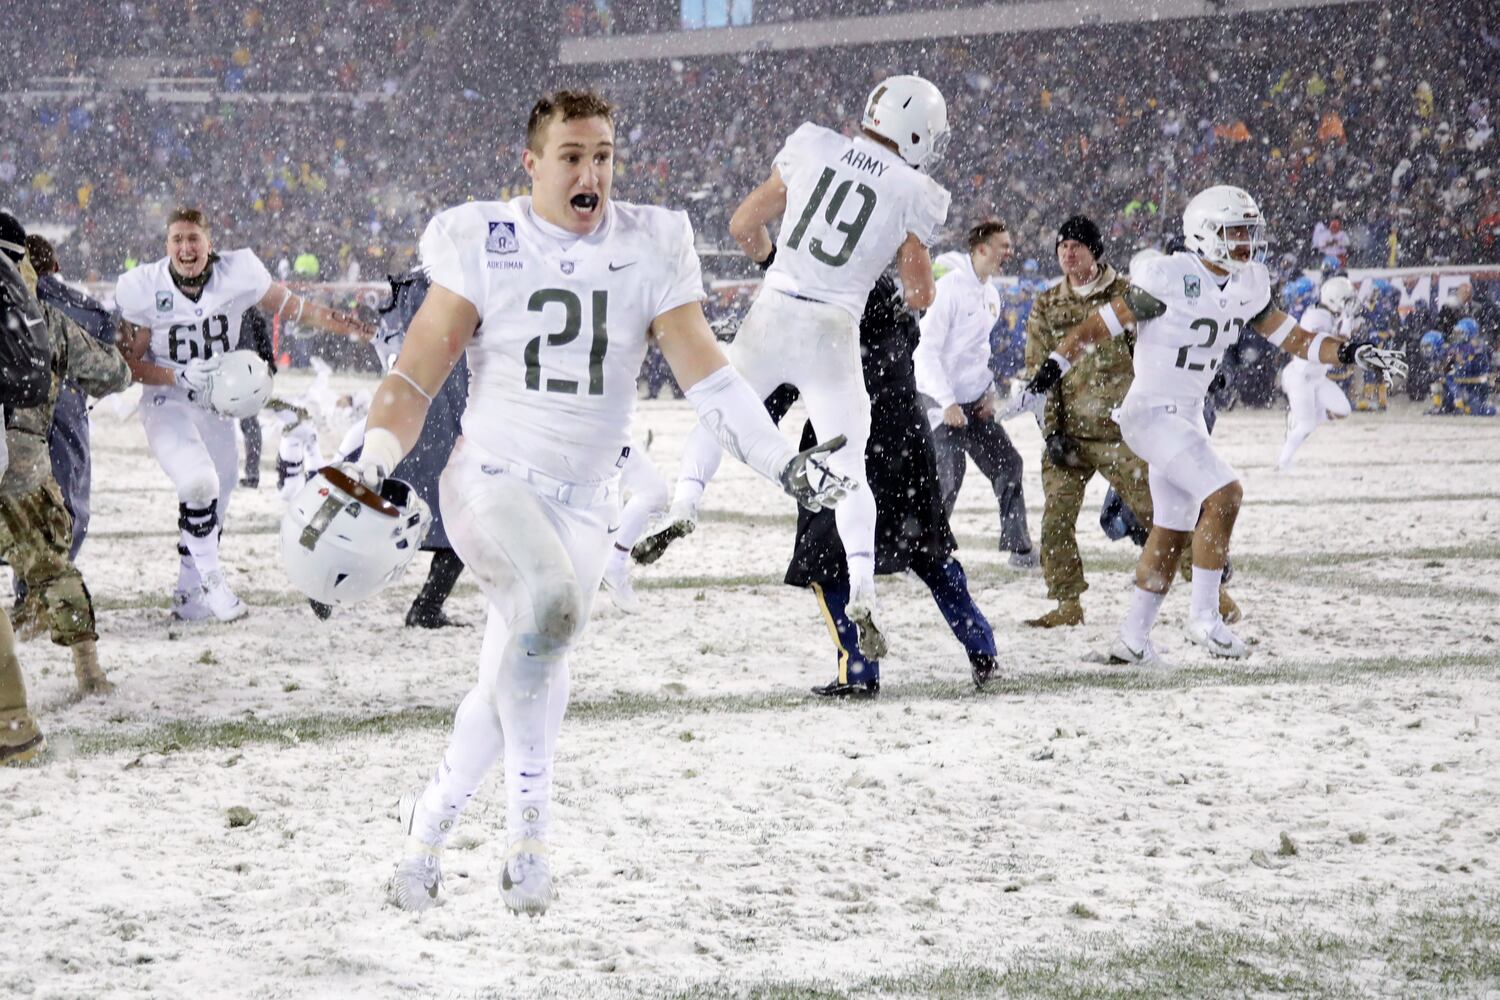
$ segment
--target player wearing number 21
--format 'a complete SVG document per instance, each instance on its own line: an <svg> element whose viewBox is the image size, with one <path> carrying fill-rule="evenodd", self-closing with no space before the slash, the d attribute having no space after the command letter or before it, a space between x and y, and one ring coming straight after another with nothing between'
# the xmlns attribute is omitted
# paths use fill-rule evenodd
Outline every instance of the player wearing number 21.
<svg viewBox="0 0 1500 1000"><path fill-rule="evenodd" d="M135 268L118 277L115 298L122 317L121 348L135 380L145 387L139 410L150 450L171 481L179 497L179 579L173 598L173 614L180 619L229 621L245 615L247 609L225 582L218 560L219 542L231 492L237 481L235 420L212 411L210 388L219 359L238 344L241 315L252 306L332 333L370 338L374 330L349 317L302 298L274 281L251 249L215 253L208 221L199 209L174 210L168 221L165 258Z"/></svg>
<svg viewBox="0 0 1500 1000"><path fill-rule="evenodd" d="M811 507L834 504L847 485L826 471L819 457L836 443L796 453L774 428L758 396L726 362L702 313L703 281L688 217L683 212L611 201L614 129L610 105L592 92L562 91L540 100L530 113L522 162L533 183L531 196L461 205L434 216L419 243L432 286L371 406L363 452L353 472L375 487L417 441L429 404L462 354L472 378L462 433L439 483L442 516L455 551L478 581L490 605L475 684L456 712L450 743L429 784L403 799L400 811L408 837L389 890L395 906L420 910L440 901L442 849L466 804L503 755L507 844L498 886L510 910L535 915L548 909L554 894L548 844L554 751L569 694L570 652L586 625L618 520L619 473L627 458L637 376L652 336L703 421L718 429L724 448Z"/></svg>
<svg viewBox="0 0 1500 1000"><path fill-rule="evenodd" d="M1187 638L1217 657L1243 658L1247 645L1230 631L1219 615L1218 592L1242 493L1237 473L1214 451L1202 415L1205 394L1226 349L1237 341L1247 326L1287 353L1325 364L1352 364L1390 380L1407 372L1403 353L1303 329L1275 306L1264 260L1267 245L1262 215L1254 199L1240 187L1214 186L1198 194L1184 207L1183 230L1187 249L1132 269L1128 290L1070 331L1002 416L1039 409L1048 391L1062 380L1082 353L1133 324L1137 327L1133 383L1114 415L1127 445L1148 464L1154 523L1136 569L1136 586L1125 622L1107 658L1114 663L1148 663L1160 659L1149 635L1183 549L1191 536L1193 572Z"/></svg>

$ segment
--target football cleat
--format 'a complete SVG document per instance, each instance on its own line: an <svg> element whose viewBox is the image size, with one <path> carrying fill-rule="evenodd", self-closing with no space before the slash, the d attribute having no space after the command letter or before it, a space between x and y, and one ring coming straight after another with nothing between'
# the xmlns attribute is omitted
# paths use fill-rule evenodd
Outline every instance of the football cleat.
<svg viewBox="0 0 1500 1000"><path fill-rule="evenodd" d="M175 590L172 599L172 616L179 621L190 622L206 620L213 617L213 613L204 601L202 587L189 590Z"/></svg>
<svg viewBox="0 0 1500 1000"><path fill-rule="evenodd" d="M1197 620L1191 619L1186 623L1184 631L1188 639L1194 643L1207 649L1212 655L1225 658L1240 659L1249 656L1249 651L1244 642L1234 635L1219 617L1208 620Z"/></svg>
<svg viewBox="0 0 1500 1000"><path fill-rule="evenodd" d="M819 696L837 699L856 700L867 700L876 698L880 690L880 684L879 679L867 682L856 682L842 683L838 681L833 681L826 685L812 688L812 693Z"/></svg>
<svg viewBox="0 0 1500 1000"><path fill-rule="evenodd" d="M246 615L249 609L230 589L223 577L222 571L216 570L203 577L202 601L214 618L221 622L233 621Z"/></svg>
<svg viewBox="0 0 1500 1000"><path fill-rule="evenodd" d="M1140 650L1133 649L1122 637L1116 636L1106 656L1102 661L1111 665L1155 665L1163 663L1153 643L1148 639Z"/></svg>
<svg viewBox="0 0 1500 1000"><path fill-rule="evenodd" d="M506 906L514 913L536 917L544 914L556 896L547 856L548 848L539 840L528 837L516 841L508 848L500 879L501 894Z"/></svg>
<svg viewBox="0 0 1500 1000"><path fill-rule="evenodd" d="M971 678L977 691L983 690L985 686L994 676L998 670L998 664L994 655L969 651L968 656L971 666Z"/></svg>
<svg viewBox="0 0 1500 1000"><path fill-rule="evenodd" d="M388 885L388 897L393 905L400 909L412 912L419 912L441 904L443 881L440 858L442 850L441 845L428 845L417 840L412 834L415 812L421 793L419 788L404 793L398 804L398 817L407 836L406 848L409 852L398 863Z"/></svg>
<svg viewBox="0 0 1500 1000"><path fill-rule="evenodd" d="M615 606L623 613L634 615L639 613L642 609L641 603L634 590L630 575L630 567L628 562L623 560L611 560L604 573L602 582Z"/></svg>
<svg viewBox="0 0 1500 1000"><path fill-rule="evenodd" d="M860 652L866 659L877 661L888 653L888 643L876 619L876 613L873 600L865 599L853 599L846 605L845 614L848 619L857 628L857 639Z"/></svg>
<svg viewBox="0 0 1500 1000"><path fill-rule="evenodd" d="M657 525L634 545L631 551L634 560L644 565L653 563L661 557L672 542L695 531L698 514L696 505L684 504L674 504Z"/></svg>

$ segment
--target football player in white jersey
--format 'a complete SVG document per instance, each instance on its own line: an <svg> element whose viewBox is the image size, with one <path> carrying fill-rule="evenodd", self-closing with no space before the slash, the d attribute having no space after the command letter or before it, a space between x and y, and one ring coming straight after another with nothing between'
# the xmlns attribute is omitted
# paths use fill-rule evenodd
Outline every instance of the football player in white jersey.
<svg viewBox="0 0 1500 1000"><path fill-rule="evenodd" d="M870 427L869 402L863 381L858 324L871 288L895 256L908 306L924 310L936 295L929 251L947 217L950 194L921 170L945 147L949 130L945 99L933 84L917 76L894 76L877 86L866 101L860 132L852 137L806 122L789 137L775 159L769 178L741 202L730 221L731 232L747 255L767 272L763 289L748 312L729 351L731 361L762 398L784 383L797 386L819 436L842 435L849 443L829 461L834 470L859 485L865 482L864 455ZM847 614L858 630L860 650L871 659L883 658L888 645L876 619L874 572L875 501L869 490L860 490L837 507L836 525L847 555L851 590ZM642 561L653 561L668 542L694 529L698 504L720 461L711 428L695 428L686 447L671 510L658 530L636 548ZM766 225L779 217L784 218L774 243Z"/></svg>
<svg viewBox="0 0 1500 1000"><path fill-rule="evenodd" d="M1146 261L1131 270L1131 288L1069 332L1006 412L1037 411L1046 395L1091 345L1120 334L1133 323L1137 330L1133 383L1115 417L1127 445L1148 463L1154 523L1139 560L1131 607L1107 658L1114 663L1145 663L1160 660L1149 635L1185 545L1191 540L1193 571L1187 638L1219 657L1246 657L1246 645L1227 628L1219 613L1218 592L1242 493L1236 472L1214 451L1202 416L1204 396L1227 347L1237 341L1246 325L1291 355L1326 364L1352 364L1387 379L1407 373L1403 353L1302 328L1275 306L1265 264L1264 220L1254 199L1241 188L1215 185L1195 196L1185 208L1182 227L1188 250Z"/></svg>
<svg viewBox="0 0 1500 1000"><path fill-rule="evenodd" d="M225 582L218 560L220 530L237 477L235 421L209 409L216 363L237 344L242 313L253 306L310 324L332 333L370 338L374 330L345 315L305 299L275 282L251 249L215 253L207 219L199 209L174 210L168 221L165 258L137 267L118 277L115 296L122 318L119 344L135 380L145 387L139 410L150 449L172 482L179 498L179 580L173 596L173 614L180 619L231 621L248 610Z"/></svg>
<svg viewBox="0 0 1500 1000"><path fill-rule="evenodd" d="M475 685L457 709L451 741L429 784L401 800L408 845L390 883L391 900L404 909L433 906L441 888L439 853L464 807L503 753L505 772L507 845L499 884L505 902L516 913L541 914L554 897L547 848L554 749L569 695L569 653L585 626L600 582L618 509L619 473L629 444L636 380L651 335L704 422L718 429L725 448L809 506L836 504L848 487L819 459L837 440L798 454L778 433L756 395L720 352L702 313L703 283L689 220L684 212L611 201L614 127L609 103L589 92L561 91L538 102L529 117L523 161L534 193L504 202L471 202L435 215L420 242L432 284L395 364L375 395L356 472L366 484L377 485L420 435L429 402L461 355L466 355L472 378L460 438L443 475L440 500L448 537L491 605Z"/></svg>
<svg viewBox="0 0 1500 1000"><path fill-rule="evenodd" d="M1307 360L1293 355L1279 376L1289 405L1286 439L1276 464L1278 472L1290 469L1297 451L1320 423L1350 416L1351 405L1343 390L1327 377L1330 365ZM1312 332L1335 337L1341 341L1349 341L1360 329L1363 320L1357 315L1358 294L1351 281L1345 276L1337 275L1326 279L1319 291L1319 303L1307 309L1299 320L1299 326Z"/></svg>

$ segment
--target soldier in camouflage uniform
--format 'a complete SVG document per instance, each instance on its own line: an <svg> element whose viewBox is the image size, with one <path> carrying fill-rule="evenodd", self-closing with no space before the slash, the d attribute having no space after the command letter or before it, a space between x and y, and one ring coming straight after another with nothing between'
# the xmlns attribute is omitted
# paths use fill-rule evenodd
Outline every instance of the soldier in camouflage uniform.
<svg viewBox="0 0 1500 1000"><path fill-rule="evenodd" d="M54 406L63 381L71 380L92 397L120 391L130 384L129 368L115 348L101 344L59 310L46 303L39 303L51 343L52 380L47 402L37 407L7 409L5 429L10 462L0 482L0 553L44 606L54 643L71 648L80 693L106 693L113 688L98 663L94 612L89 592L68 555L72 540L71 521L59 488L52 474L48 442ZM6 251L17 264L34 297L37 277L28 259ZM0 711L14 707L0 703Z"/></svg>
<svg viewBox="0 0 1500 1000"><path fill-rule="evenodd" d="M1042 469L1044 500L1040 556L1049 596L1057 602L1057 608L1025 623L1033 627L1050 628L1084 623L1081 595L1088 588L1076 539L1076 525L1088 481L1098 472L1112 485L1145 528L1150 530L1152 511L1147 465L1124 443L1111 412L1121 404L1133 380L1134 332L1128 331L1085 355L1048 398L1042 425L1046 444ZM1102 262L1103 242L1097 226L1084 215L1071 216L1059 230L1055 247L1064 278L1037 298L1027 323L1027 370L1034 372L1071 328L1127 290L1129 279ZM1226 620L1238 620L1238 609L1222 588L1219 603ZM1190 557L1184 556L1184 577L1190 576Z"/></svg>

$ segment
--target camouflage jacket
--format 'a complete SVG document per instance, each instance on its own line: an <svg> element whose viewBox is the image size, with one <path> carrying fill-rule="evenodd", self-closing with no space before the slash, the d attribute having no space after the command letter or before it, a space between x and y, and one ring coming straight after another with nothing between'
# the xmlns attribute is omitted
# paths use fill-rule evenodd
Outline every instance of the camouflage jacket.
<svg viewBox="0 0 1500 1000"><path fill-rule="evenodd" d="M1044 434L1063 433L1075 439L1112 441L1120 439L1120 430L1111 418L1111 411L1120 405L1133 380L1134 333L1128 330L1123 336L1108 339L1074 365L1056 389L1049 395L1043 421ZM1033 374L1069 330L1108 302L1123 294L1130 284L1127 279L1108 268L1107 281L1086 298L1079 298L1063 280L1038 295L1027 322L1026 366Z"/></svg>
<svg viewBox="0 0 1500 1000"><path fill-rule="evenodd" d="M119 391L130 385L131 375L124 359L113 346L100 343L54 306L45 302L40 305L46 320L52 348L52 382L47 403L39 406L5 411L5 429L10 462L0 483L0 496L16 496L28 493L40 486L51 476L48 437L52 422L54 405L64 378L74 382L88 394L97 397Z"/></svg>

